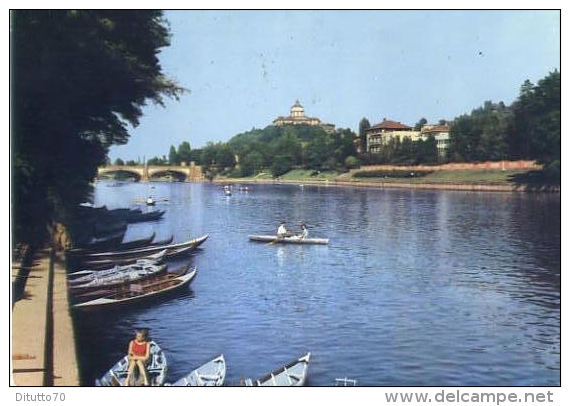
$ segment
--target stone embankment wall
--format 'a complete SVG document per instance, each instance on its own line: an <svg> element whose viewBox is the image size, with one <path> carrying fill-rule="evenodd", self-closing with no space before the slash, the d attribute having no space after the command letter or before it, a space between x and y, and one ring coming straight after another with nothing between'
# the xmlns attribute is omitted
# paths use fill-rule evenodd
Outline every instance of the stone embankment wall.
<svg viewBox="0 0 570 406"><path fill-rule="evenodd" d="M442 170L487 170L491 169L498 170L538 170L543 167L534 161L528 161L520 160L518 161L491 161L471 163L451 163L440 165L423 165L407 166L385 165L369 165L360 167L359 171L386 170L435 171Z"/></svg>

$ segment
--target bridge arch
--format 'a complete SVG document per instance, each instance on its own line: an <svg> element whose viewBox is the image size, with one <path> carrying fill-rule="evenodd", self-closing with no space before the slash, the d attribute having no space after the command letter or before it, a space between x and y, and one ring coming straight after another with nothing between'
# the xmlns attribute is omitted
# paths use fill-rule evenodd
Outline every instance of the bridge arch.
<svg viewBox="0 0 570 406"><path fill-rule="evenodd" d="M201 167L191 162L191 165L167 166L127 165L122 166L116 165L110 165L98 168L98 177L102 177L106 174L117 172L125 172L134 174L141 181L148 181L162 173L170 173L178 179L188 182L189 181L200 181L204 179Z"/></svg>

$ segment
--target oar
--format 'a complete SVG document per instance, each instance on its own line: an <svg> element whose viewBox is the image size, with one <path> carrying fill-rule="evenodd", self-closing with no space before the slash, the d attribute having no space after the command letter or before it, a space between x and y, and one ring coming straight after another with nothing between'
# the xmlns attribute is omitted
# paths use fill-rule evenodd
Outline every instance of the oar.
<svg viewBox="0 0 570 406"><path fill-rule="evenodd" d="M275 239L275 240L268 243L265 245L269 245L267 246L275 244L276 242L280 240L280 238L279 238Z"/></svg>

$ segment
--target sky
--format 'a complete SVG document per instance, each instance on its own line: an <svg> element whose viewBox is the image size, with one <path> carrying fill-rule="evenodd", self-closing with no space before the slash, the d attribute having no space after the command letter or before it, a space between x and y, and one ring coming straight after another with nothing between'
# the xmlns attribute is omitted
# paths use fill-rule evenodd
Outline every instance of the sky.
<svg viewBox="0 0 570 406"><path fill-rule="evenodd" d="M520 86L527 79L535 83L555 69L560 70L560 12L555 10L291 10L165 10L172 34L171 45L162 49L159 57L163 72L189 91L178 101L167 99L165 107L148 105L138 127L130 129L131 137L127 145L111 147L109 158L135 161L168 154L170 146L188 141L193 149L203 147L209 142L226 142L237 134L256 128L264 128L279 116L287 116L296 99L304 106L306 115L358 132L359 121L366 117L373 126L386 118L412 126L422 118L431 123L469 113L487 100L509 104L518 97Z"/></svg>

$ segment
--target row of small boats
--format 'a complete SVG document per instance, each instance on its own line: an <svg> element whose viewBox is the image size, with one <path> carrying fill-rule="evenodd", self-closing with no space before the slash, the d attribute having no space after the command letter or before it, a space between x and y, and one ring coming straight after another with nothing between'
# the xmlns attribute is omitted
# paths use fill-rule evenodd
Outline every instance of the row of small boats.
<svg viewBox="0 0 570 406"><path fill-rule="evenodd" d="M141 209L120 208L109 210L104 206L98 208L79 206L74 218L70 220L71 226L69 230L73 241L73 248L91 250L107 250L116 248L121 242L126 232L128 224L151 221L156 221L162 218L165 213L165 210L155 210L143 212Z"/></svg>
<svg viewBox="0 0 570 406"><path fill-rule="evenodd" d="M76 310L106 309L141 301L166 294L181 289L190 284L197 274L197 269L192 267L190 262L174 270L169 270L169 264L164 261L190 254L208 239L208 234L180 243L171 244L171 237L165 243L161 242L153 243L154 233L151 237L139 240L140 244L136 244L135 248L101 252L80 250L68 250L66 257L68 268L72 270L68 275L68 287L73 301L72 308ZM132 241L123 246L134 247Z"/></svg>
<svg viewBox="0 0 570 406"><path fill-rule="evenodd" d="M154 341L150 341L150 357L146 366L146 370L150 386L220 386L224 385L226 374L226 362L223 354L216 357L181 377L173 382L167 382L168 364L167 358L161 347ZM258 379L248 379L244 381L245 386L303 386L306 382L310 357L310 352L302 356ZM95 386L127 386L126 382L129 362L128 357L124 356L101 377L95 381ZM130 384L140 385L140 376L135 376Z"/></svg>

